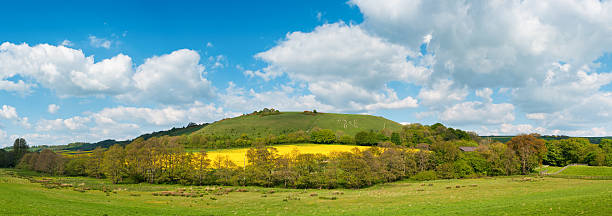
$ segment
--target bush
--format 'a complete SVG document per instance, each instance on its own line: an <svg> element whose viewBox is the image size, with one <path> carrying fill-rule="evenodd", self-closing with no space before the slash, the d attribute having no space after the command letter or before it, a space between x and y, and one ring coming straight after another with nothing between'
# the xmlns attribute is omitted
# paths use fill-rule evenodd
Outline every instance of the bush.
<svg viewBox="0 0 612 216"><path fill-rule="evenodd" d="M354 138L349 135L345 135L347 134L340 136L339 140L338 141L339 143L344 144L353 144L355 143Z"/></svg>
<svg viewBox="0 0 612 216"><path fill-rule="evenodd" d="M311 141L314 143L326 143L324 144L334 143L336 139L335 135L333 131L329 129L313 129L313 130L311 133Z"/></svg>
<svg viewBox="0 0 612 216"><path fill-rule="evenodd" d="M422 171L416 174L409 179L420 181L435 180L437 175L435 171L430 170L428 171Z"/></svg>
<svg viewBox="0 0 612 216"><path fill-rule="evenodd" d="M453 163L452 162L449 162L438 165L436 168L436 172L438 177L444 179L451 179L456 178L456 176Z"/></svg>
<svg viewBox="0 0 612 216"><path fill-rule="evenodd" d="M358 132L355 136L355 142L357 145L368 146L376 145L380 140L379 141L379 137L377 133L372 131L370 132L364 131L360 131L362 132Z"/></svg>

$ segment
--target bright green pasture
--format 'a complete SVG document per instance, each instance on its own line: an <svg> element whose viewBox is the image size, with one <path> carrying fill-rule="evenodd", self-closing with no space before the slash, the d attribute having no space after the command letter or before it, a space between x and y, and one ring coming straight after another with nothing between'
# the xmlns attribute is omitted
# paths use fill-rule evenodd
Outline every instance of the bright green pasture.
<svg viewBox="0 0 612 216"><path fill-rule="evenodd" d="M558 167L545 165L543 166L539 167L534 171L547 173L549 174L552 174L562 169L564 167Z"/></svg>
<svg viewBox="0 0 612 216"><path fill-rule="evenodd" d="M566 169L559 173L559 175L581 176L612 176L612 167L598 166L586 166L580 165L578 166L570 166L566 168Z"/></svg>
<svg viewBox="0 0 612 216"><path fill-rule="evenodd" d="M88 187L96 188L105 187L116 190L116 194L92 190L83 193L74 191L70 188L58 189L47 189L36 183L7 175L7 170L1 169L0 174L0 202L4 205L0 210L0 215L204 215L447 215L610 215L612 211L612 180L588 180L553 178L541 178L517 176L513 177L417 182L403 181L357 190L342 189L338 190L311 190L245 187L250 192L233 192L222 195L207 195L195 198L168 196L153 196L152 191L169 191L192 186L139 184L111 185L107 181L89 178L53 178L57 181L76 184L83 183ZM336 200L320 198L336 197ZM200 190L204 187L192 187Z"/></svg>

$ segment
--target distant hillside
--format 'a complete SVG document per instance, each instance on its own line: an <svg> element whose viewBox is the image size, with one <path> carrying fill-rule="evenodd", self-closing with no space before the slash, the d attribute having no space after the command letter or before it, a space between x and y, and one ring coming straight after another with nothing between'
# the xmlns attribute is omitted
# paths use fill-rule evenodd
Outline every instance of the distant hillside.
<svg viewBox="0 0 612 216"><path fill-rule="evenodd" d="M400 130L402 125L396 122L378 116L351 114L317 113L309 112L279 112L275 113L262 115L255 114L245 115L233 118L221 120L207 126L196 132L201 134L208 135L226 136L231 138L235 138L245 134L250 138L264 137L270 135L275 135L286 134L301 130L307 132L314 128L329 129L336 131L342 131L346 134L352 136L361 131L368 131L372 130L379 131L385 128L393 130Z"/></svg>
<svg viewBox="0 0 612 216"><path fill-rule="evenodd" d="M66 145L48 146L45 145L41 146L37 146L32 148L33 151L39 151L44 148L48 148L54 151L66 150L71 151L89 151L94 149L98 147L107 148L116 144L125 145L130 143L135 139L129 140L119 141L110 139L94 143L86 143L82 142L72 143ZM191 123L185 127L177 128L173 128L169 130L159 131L151 133L144 134L137 137L134 139L142 138L145 140L155 137L168 136L179 136L183 135L190 134L201 129L210 123L206 123L200 124Z"/></svg>
<svg viewBox="0 0 612 216"><path fill-rule="evenodd" d="M480 137L485 139L489 138L493 140L498 141L504 143L508 142L508 141L514 137L515 136L482 136ZM575 137L565 136L556 136L544 135L539 138L546 140L559 140L573 138ZM595 144L599 144L600 143L602 139L612 139L612 137L577 137L580 138L584 138L588 139L591 143Z"/></svg>

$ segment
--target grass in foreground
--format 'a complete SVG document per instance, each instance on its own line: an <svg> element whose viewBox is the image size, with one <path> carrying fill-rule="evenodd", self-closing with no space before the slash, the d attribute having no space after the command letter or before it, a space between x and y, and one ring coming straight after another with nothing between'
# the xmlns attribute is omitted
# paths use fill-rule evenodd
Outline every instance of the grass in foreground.
<svg viewBox="0 0 612 216"><path fill-rule="evenodd" d="M174 185L153 185L143 184L121 185L110 185L107 181L88 178L62 178L62 181L83 182L87 185L102 185L115 189L116 193L106 193L99 191L76 192L69 188L59 189L45 189L39 184L30 183L26 180L7 175L7 170L0 170L0 202L4 203L0 211L0 215L146 215L576 215L580 214L595 215L611 215L612 189L610 180L582 180L576 179L508 177L458 180L442 180L423 182L404 181L380 185L365 189L355 190L342 189L338 190L309 190L245 187L250 192L236 192L220 195L209 194L198 198L167 196L153 196L152 191L175 190L179 188L187 188L202 189L206 187L189 187Z"/></svg>

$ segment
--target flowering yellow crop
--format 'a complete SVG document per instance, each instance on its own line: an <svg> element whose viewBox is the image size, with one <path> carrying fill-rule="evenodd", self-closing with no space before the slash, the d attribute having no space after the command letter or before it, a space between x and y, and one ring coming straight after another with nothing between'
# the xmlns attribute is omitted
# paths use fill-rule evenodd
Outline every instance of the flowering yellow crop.
<svg viewBox="0 0 612 216"><path fill-rule="evenodd" d="M354 148L359 148L357 149L364 150L370 148L366 146L340 145L314 144L300 144L296 145L283 145L271 146L277 149L279 155L282 155L290 153L294 150L298 150L301 154L311 153L315 153L328 154L332 152L345 152L350 151ZM232 149L216 150L207 152L209 159L213 160L219 157L223 157L228 156L235 164L239 166L243 166L247 164L246 158L246 154L249 148L243 148L239 149Z"/></svg>

